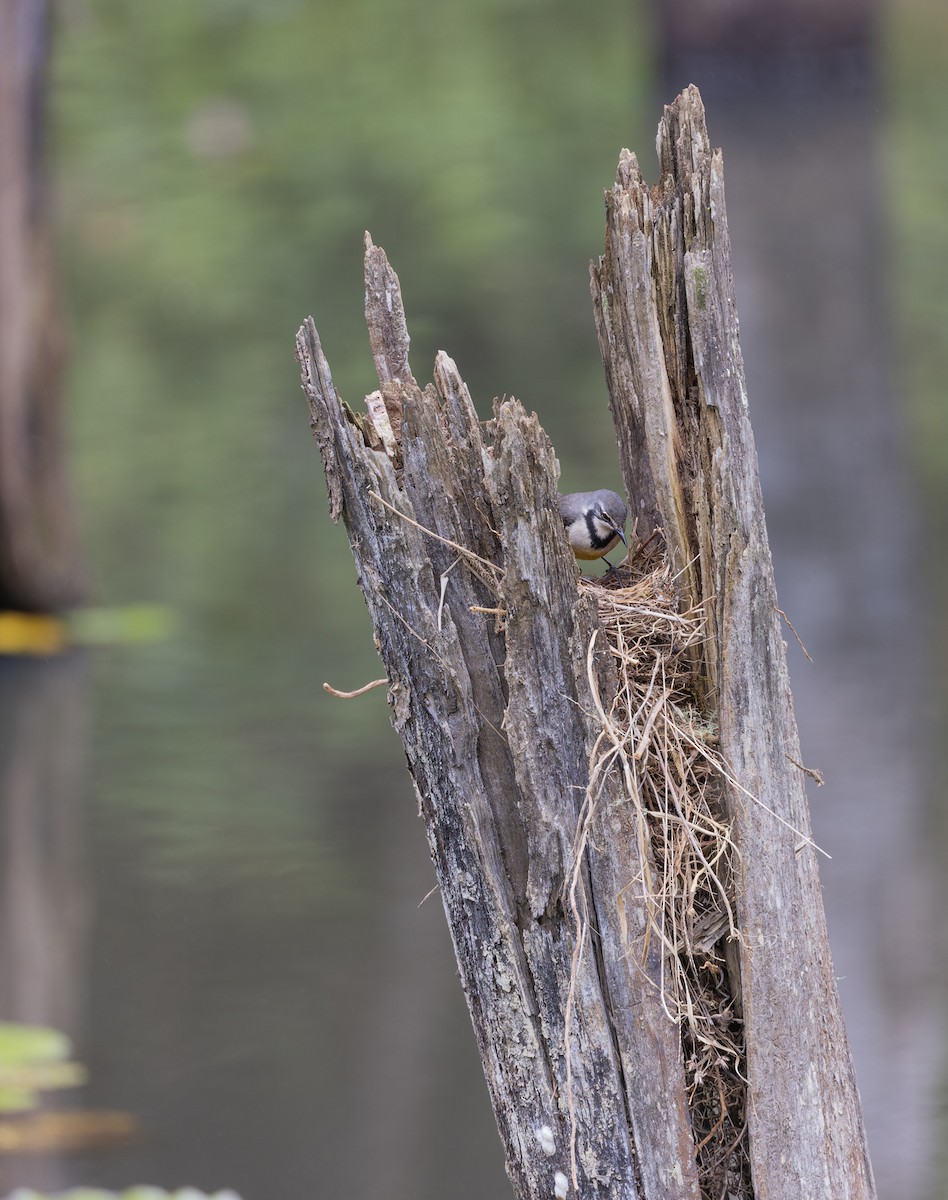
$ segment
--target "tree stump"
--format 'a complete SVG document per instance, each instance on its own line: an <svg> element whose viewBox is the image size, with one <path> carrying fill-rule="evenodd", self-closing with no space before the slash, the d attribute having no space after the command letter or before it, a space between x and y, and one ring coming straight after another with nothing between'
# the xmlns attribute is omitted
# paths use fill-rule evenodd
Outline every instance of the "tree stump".
<svg viewBox="0 0 948 1200"><path fill-rule="evenodd" d="M627 151L607 201L606 254L592 270L593 297L622 467L640 538L616 589L579 583L555 504L558 464L537 418L505 399L483 427L452 359L438 354L432 383L421 389L409 368L409 341L398 281L382 252L366 237L366 317L380 386L361 415L340 402L312 318L299 331L297 347L334 519L343 517L388 679L393 724L405 745L515 1193L520 1200L570 1196L665 1200L705 1197L866 1199L874 1194L849 1055L832 972L776 603L737 335L720 153L710 151L700 96L689 88L666 111L659 129L660 185L650 191ZM647 612L671 601L655 631L624 651L611 610ZM652 678L629 679L645 659ZM686 806L693 781L703 808Z"/></svg>

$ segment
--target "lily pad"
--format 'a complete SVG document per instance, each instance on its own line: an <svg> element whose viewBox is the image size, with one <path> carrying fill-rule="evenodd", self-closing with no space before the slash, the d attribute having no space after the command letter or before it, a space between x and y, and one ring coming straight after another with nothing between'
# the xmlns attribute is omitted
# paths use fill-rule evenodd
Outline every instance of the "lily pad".
<svg viewBox="0 0 948 1200"><path fill-rule="evenodd" d="M68 1058L71 1048L68 1038L59 1031L44 1027L8 1022L0 1022L0 1070L9 1065L45 1063L62 1061Z"/></svg>

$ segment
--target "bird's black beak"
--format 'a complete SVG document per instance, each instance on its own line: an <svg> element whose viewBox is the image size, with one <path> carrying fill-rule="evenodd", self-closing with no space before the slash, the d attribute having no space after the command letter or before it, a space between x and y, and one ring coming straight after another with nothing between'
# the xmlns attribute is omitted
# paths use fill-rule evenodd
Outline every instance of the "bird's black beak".
<svg viewBox="0 0 948 1200"><path fill-rule="evenodd" d="M603 513L602 518L607 525L614 531L628 550L628 544L624 532L607 514Z"/></svg>

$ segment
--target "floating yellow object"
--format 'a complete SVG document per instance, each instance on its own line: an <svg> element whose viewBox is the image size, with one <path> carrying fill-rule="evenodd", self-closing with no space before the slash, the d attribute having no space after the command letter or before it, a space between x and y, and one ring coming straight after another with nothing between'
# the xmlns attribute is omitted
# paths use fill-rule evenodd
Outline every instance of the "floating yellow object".
<svg viewBox="0 0 948 1200"><path fill-rule="evenodd" d="M52 655L61 652L68 643L67 625L60 618L39 614L5 611L0 613L0 654Z"/></svg>
<svg viewBox="0 0 948 1200"><path fill-rule="evenodd" d="M0 655L24 655L45 656L57 654L74 645L105 645L160 641L173 636L175 629L174 611L162 605L131 605L127 606L75 609L60 617L44 614L0 610Z"/></svg>

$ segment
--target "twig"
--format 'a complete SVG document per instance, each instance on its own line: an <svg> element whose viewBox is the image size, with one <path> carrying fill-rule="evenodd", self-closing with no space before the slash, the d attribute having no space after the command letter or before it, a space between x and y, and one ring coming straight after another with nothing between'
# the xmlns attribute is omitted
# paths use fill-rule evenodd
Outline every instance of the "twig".
<svg viewBox="0 0 948 1200"><path fill-rule="evenodd" d="M821 772L817 769L807 767L785 752L785 756L789 762L803 772L813 778L818 787L824 786L825 781Z"/></svg>
<svg viewBox="0 0 948 1200"><path fill-rule="evenodd" d="M442 620L444 603L449 574L457 565L461 560L460 554L440 576L440 595L437 613L437 626L439 633L442 631Z"/></svg>
<svg viewBox="0 0 948 1200"><path fill-rule="evenodd" d="M775 605L775 610L783 619L791 631L807 660L812 663L813 660L797 632L793 624L787 615L785 611Z"/></svg>
<svg viewBox="0 0 948 1200"><path fill-rule="evenodd" d="M373 681L353 691L343 691L335 688L325 681L322 686L325 691L337 698L348 700L362 695L375 688L389 684L388 678L382 678Z"/></svg>

